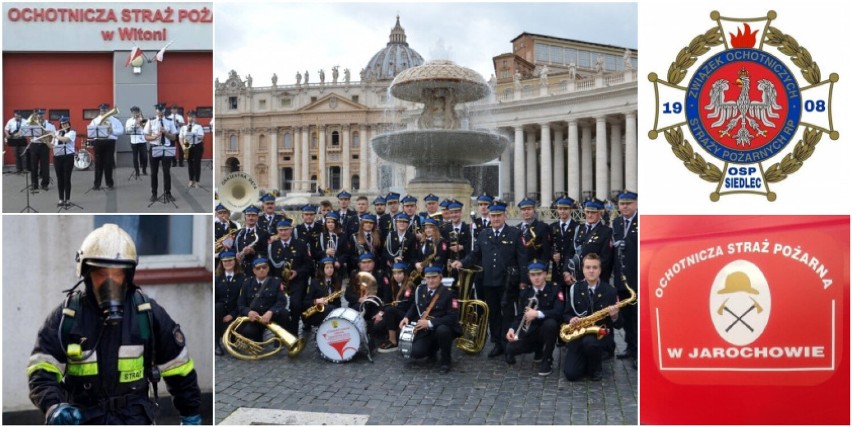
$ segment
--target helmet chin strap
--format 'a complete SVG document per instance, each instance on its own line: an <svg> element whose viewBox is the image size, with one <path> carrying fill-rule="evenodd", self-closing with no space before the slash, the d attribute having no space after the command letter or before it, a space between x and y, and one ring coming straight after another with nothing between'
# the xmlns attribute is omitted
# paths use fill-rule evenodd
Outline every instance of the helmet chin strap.
<svg viewBox="0 0 852 427"><path fill-rule="evenodd" d="M69 295L75 291L78 286L86 280L85 278L81 278L75 285L70 288L63 290L62 292L67 294L68 295Z"/></svg>

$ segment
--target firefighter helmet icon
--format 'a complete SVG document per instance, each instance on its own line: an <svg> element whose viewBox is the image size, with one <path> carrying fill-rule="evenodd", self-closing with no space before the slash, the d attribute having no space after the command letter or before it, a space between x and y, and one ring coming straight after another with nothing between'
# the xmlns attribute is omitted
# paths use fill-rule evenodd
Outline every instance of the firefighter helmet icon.
<svg viewBox="0 0 852 427"><path fill-rule="evenodd" d="M768 323L771 306L769 287L765 277L758 267L753 263L743 260L736 260L723 267L716 276L711 289L710 304L710 315L715 328L720 337L731 344L740 346L750 344L760 336Z"/></svg>

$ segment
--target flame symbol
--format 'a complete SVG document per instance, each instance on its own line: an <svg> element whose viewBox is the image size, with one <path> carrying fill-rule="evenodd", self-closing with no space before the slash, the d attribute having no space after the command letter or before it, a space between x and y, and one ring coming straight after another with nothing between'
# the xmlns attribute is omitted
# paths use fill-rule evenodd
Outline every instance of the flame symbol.
<svg viewBox="0 0 852 427"><path fill-rule="evenodd" d="M731 43L732 47L737 48L753 48L756 43L756 34L758 30L752 32L748 23L744 23L744 33L741 28L737 28L737 34L729 33L731 37Z"/></svg>

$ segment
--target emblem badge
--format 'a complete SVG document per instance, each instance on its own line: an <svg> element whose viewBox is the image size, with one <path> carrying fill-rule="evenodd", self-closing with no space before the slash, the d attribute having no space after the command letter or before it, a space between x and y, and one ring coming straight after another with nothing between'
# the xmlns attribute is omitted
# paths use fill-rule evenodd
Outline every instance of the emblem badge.
<svg viewBox="0 0 852 427"><path fill-rule="evenodd" d="M798 170L814 152L817 144L826 133L832 141L840 138L832 119L832 92L840 76L836 73L824 73L808 50L793 37L772 25L778 14L771 10L762 18L731 18L714 11L710 15L716 26L697 36L677 54L664 78L653 72L648 77L654 86L656 106L654 125L648 136L653 140L662 134L684 166L704 180L717 185L709 200L716 202L725 194L757 194L775 202L777 195L769 185L779 183ZM712 158L706 160L701 150ZM722 161L721 167L711 160ZM702 149L694 149L693 141ZM684 134L685 127L692 138Z"/></svg>

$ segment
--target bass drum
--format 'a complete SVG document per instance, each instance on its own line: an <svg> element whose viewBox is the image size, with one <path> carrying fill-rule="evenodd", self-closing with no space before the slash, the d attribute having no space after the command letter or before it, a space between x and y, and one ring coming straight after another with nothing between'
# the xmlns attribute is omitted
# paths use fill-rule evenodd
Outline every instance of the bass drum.
<svg viewBox="0 0 852 427"><path fill-rule="evenodd" d="M89 168L92 161L91 154L85 149L76 153L75 152L75 157L74 164L77 170L85 170Z"/></svg>
<svg viewBox="0 0 852 427"><path fill-rule="evenodd" d="M316 344L322 358L335 363L347 362L352 359L359 350L362 342L366 341L366 322L359 312L350 308L337 308L330 312L318 329L316 337Z"/></svg>

